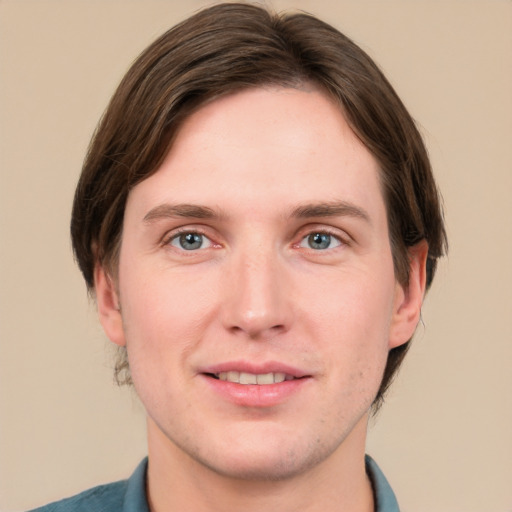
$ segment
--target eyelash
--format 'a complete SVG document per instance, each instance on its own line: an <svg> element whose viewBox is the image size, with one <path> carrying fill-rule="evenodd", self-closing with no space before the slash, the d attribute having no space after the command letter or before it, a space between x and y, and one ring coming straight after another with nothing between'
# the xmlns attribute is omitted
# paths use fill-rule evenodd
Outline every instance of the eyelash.
<svg viewBox="0 0 512 512"><path fill-rule="evenodd" d="M210 242L210 246L219 245L214 243L211 239L203 230L196 228L193 229L189 228L179 228L171 233L164 237L162 244L164 246L173 246L172 242L179 239L181 236L188 235L198 235L202 237ZM182 248L180 249L175 247L183 252L194 252L197 250L189 250Z"/></svg>
<svg viewBox="0 0 512 512"><path fill-rule="evenodd" d="M188 253L191 255L197 251L202 250L221 247L221 245L214 242L203 230L196 228L179 228L164 238L162 242L162 246L170 246L183 253ZM340 247L349 245L345 237L341 237L338 233L323 227L318 229L309 229L303 234L298 242L293 244L293 248L300 248L317 253L331 251ZM185 235L198 235L202 237L201 244L208 240L208 246L188 249L176 246L172 243ZM317 235L329 237L329 246L333 240L338 244L333 247L318 248L302 245L308 242L308 238Z"/></svg>
<svg viewBox="0 0 512 512"><path fill-rule="evenodd" d="M314 229L309 231L303 236L301 238L298 244L294 245L316 252L320 252L332 250L337 248L341 246L347 245L347 242L338 234L324 228L322 229ZM325 237L329 237L329 246L334 240L338 243L333 247L319 248L315 248L308 246L304 246L301 244L310 242L310 238L319 235Z"/></svg>

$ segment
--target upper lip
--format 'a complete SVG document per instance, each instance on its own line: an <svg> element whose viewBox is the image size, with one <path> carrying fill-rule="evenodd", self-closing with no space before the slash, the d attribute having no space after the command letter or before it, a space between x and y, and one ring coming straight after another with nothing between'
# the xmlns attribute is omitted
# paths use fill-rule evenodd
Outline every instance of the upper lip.
<svg viewBox="0 0 512 512"><path fill-rule="evenodd" d="M251 374L260 375L271 373L282 373L295 378L300 378L310 376L308 372L294 366L274 361L270 361L258 364L246 361L230 361L211 365L200 368L199 373L208 374L218 374L222 372L237 371Z"/></svg>

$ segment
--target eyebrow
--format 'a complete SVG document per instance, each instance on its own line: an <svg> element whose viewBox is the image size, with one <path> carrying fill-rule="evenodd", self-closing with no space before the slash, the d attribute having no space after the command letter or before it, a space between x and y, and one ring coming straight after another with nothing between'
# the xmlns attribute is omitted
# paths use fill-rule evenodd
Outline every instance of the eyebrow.
<svg viewBox="0 0 512 512"><path fill-rule="evenodd" d="M364 209L349 202L343 201L336 201L334 202L329 202L313 203L297 206L292 212L292 217L301 218L327 217L342 216L346 216L359 218L371 224L370 217L368 213Z"/></svg>
<svg viewBox="0 0 512 512"><path fill-rule="evenodd" d="M170 204L162 204L153 208L144 216L143 221L149 224L162 219L175 218L186 218L209 219L221 217L220 215L212 209L201 205L185 204L178 204L174 205Z"/></svg>
<svg viewBox="0 0 512 512"><path fill-rule="evenodd" d="M334 202L328 202L310 203L298 206L291 211L290 217L302 219L323 217L346 216L359 218L371 224L370 217L368 213L362 208L346 201L336 201ZM190 204L172 204L164 203L153 208L144 216L143 222L149 224L159 220L173 218L214 219L224 217L222 214L206 206Z"/></svg>

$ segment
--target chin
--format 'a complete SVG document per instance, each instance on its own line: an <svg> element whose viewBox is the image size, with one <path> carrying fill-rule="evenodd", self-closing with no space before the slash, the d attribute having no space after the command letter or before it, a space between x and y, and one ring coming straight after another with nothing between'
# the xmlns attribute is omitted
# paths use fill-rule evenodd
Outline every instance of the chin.
<svg viewBox="0 0 512 512"><path fill-rule="evenodd" d="M235 446L231 444L227 454L226 450L218 450L223 456L216 454L210 453L205 457L191 455L199 463L221 476L236 480L257 481L282 481L301 475L317 465L327 458L335 451L336 447L325 447L317 443L313 446L301 446L301 443L287 443L275 438L270 442L263 440L250 446Z"/></svg>
<svg viewBox="0 0 512 512"><path fill-rule="evenodd" d="M221 476L236 480L255 481L281 481L290 479L303 473L316 464L311 461L284 460L281 459L273 461L265 460L266 461L256 460L252 457L248 457L243 461L233 461L233 463L223 464L210 464L204 461L203 462L209 469Z"/></svg>

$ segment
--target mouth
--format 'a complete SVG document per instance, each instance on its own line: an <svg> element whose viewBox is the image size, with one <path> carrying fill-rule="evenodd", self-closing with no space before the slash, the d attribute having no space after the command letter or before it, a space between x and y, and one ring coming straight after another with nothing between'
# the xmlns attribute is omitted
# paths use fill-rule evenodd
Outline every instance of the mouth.
<svg viewBox="0 0 512 512"><path fill-rule="evenodd" d="M224 400L246 408L270 409L291 400L293 396L302 396L300 391L308 389L314 380L314 376L299 368L278 362L269 361L265 363L257 364L245 361L232 361L201 368L198 373L203 376L204 380L214 392Z"/></svg>
<svg viewBox="0 0 512 512"><path fill-rule="evenodd" d="M245 385L267 385L278 384L287 381L295 380L299 378L305 378L303 377L295 377L292 375L280 372L273 372L257 374L239 371L224 371L222 372L207 374L208 376L221 381Z"/></svg>

